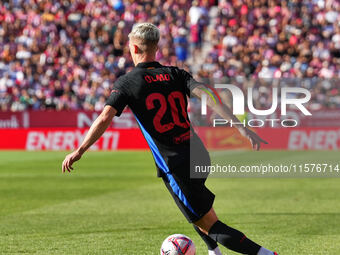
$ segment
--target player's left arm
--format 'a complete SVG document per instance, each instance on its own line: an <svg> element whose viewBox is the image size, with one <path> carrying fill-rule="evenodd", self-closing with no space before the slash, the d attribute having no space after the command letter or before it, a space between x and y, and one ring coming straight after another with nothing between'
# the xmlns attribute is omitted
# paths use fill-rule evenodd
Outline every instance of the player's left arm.
<svg viewBox="0 0 340 255"><path fill-rule="evenodd" d="M97 141L109 126L114 116L116 115L117 111L113 106L106 105L101 113L91 126L87 134L86 135L84 140L77 150L67 155L64 160L62 164L62 172L68 171L69 172L74 169L72 168L73 163L79 160L87 149Z"/></svg>
<svg viewBox="0 0 340 255"><path fill-rule="evenodd" d="M233 114L230 108L225 104L221 105L222 104L215 104L213 100L209 97L207 97L207 104L214 112L218 114L223 118L230 121L231 119L233 123L238 123L240 122L237 117ZM240 133L245 137L249 139L252 145L253 149L259 150L261 146L261 143L268 144L266 141L261 138L254 132L246 127L242 125L236 125L237 128ZM201 99L203 93L207 93L203 91L205 87L202 85L200 85L192 89L191 94L196 97L200 99Z"/></svg>

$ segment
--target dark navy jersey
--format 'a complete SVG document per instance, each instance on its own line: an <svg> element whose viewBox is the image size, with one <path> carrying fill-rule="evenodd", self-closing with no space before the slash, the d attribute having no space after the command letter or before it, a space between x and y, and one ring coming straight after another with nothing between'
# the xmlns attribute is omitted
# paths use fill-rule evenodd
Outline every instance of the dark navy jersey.
<svg viewBox="0 0 340 255"><path fill-rule="evenodd" d="M168 66L163 66L157 62L149 62L147 63L140 63L130 72L120 77L115 83L110 96L107 101L107 105L114 107L117 111L116 116L120 116L125 107L128 105L134 114L139 125L151 149L158 168L175 167L183 162L183 160L189 160L189 150L190 140L195 135L191 128L188 116L187 109L188 102L187 99L193 89L200 84L187 72L176 67Z"/></svg>

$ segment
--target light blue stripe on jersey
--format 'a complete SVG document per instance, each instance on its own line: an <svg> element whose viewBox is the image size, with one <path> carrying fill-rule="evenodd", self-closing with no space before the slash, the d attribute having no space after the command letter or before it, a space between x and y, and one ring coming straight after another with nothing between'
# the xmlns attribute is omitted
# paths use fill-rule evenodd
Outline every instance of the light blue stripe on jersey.
<svg viewBox="0 0 340 255"><path fill-rule="evenodd" d="M188 201L171 173L168 167L160 153L160 152L149 133L147 132L136 116L135 117L148 144L154 157L155 161L157 165L166 175L168 179L170 185L173 191L177 196L183 203L194 215L198 216L190 205Z"/></svg>

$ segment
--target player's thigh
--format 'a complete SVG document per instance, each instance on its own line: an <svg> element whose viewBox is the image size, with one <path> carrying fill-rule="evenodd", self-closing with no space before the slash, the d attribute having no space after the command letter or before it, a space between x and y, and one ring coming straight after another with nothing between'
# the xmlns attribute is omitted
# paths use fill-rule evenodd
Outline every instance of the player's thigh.
<svg viewBox="0 0 340 255"><path fill-rule="evenodd" d="M205 185L205 179L196 179L184 178L177 176L174 172L163 178L165 184L172 196L176 204L187 219L191 223L198 221L208 213L212 207L214 200L215 196Z"/></svg>

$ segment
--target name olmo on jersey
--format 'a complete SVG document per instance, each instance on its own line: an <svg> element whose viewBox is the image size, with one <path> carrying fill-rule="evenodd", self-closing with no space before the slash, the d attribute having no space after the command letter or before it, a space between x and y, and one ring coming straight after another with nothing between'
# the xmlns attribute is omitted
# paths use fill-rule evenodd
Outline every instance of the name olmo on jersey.
<svg viewBox="0 0 340 255"><path fill-rule="evenodd" d="M145 81L148 83L163 81L169 81L170 79L170 75L168 74L159 74L155 75L148 75L144 76Z"/></svg>

